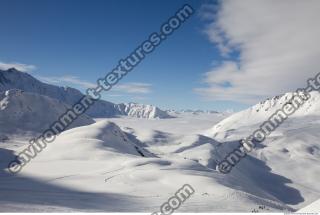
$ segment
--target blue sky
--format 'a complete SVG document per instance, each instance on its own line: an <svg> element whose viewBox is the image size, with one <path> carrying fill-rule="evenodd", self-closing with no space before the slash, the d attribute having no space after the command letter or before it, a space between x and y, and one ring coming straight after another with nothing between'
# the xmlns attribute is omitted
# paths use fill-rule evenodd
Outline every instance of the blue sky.
<svg viewBox="0 0 320 215"><path fill-rule="evenodd" d="M31 0L27 1L15 0L0 0L0 24L1 28L0 39L0 65L18 63L35 66L29 68L31 74L45 81L59 85L67 85L83 90L88 86L95 83L97 78L103 77L117 64L118 60L127 56L154 31L158 31L162 23L175 13L186 2L196 9L197 13L186 22L165 41L136 68L119 83L119 88L103 94L103 98L113 102L127 102L132 101L156 105L162 108L185 109L224 110L228 109L239 110L244 108L253 103L252 98L269 96L265 90L255 86L260 94L238 95L237 92L255 92L255 87L244 88L255 82L250 79L255 75L245 76L250 83L246 83L236 76L241 69L237 65L246 65L251 58L241 58L246 60L239 63L239 56L246 56L248 49L241 50L235 49L226 55L224 50L234 48L232 43L222 48L225 43L218 40L210 30L210 22L214 22L216 18L207 20L203 19L204 13L200 9L205 4L215 2L199 1L186 1L178 0L174 1L114 0L76 0ZM230 34L231 41L240 41L244 48L247 42L250 46L250 40L239 40L236 33L232 29L238 30L237 25L229 29L228 23L222 22L226 26L220 26L221 35ZM222 16L242 15L241 11L230 14L224 13L216 19L230 20ZM239 23L240 27L253 25L246 25L254 18L243 19L246 23ZM287 86L271 93L281 93L292 86ZM256 30L259 26L254 29L248 29L245 33L253 31L252 35L257 35ZM209 15L215 15L214 9L210 11ZM236 17L240 22L242 17ZM289 23L280 23L285 26ZM230 73L231 80L227 79ZM211 79L215 77L218 82ZM250 39L254 37L247 35ZM220 72L224 77L219 76ZM231 8L236 8L233 4Z"/></svg>
<svg viewBox="0 0 320 215"><path fill-rule="evenodd" d="M8 63L16 62L33 65L37 68L30 73L35 76L58 85L69 85L84 91L86 85L81 84L87 82L95 83L96 79L103 76L114 67L119 59L125 57L151 33L158 30L163 22L171 16L186 2L198 10L201 5L200 1L107 1L101 0L87 1L37 0L26 1L10 0L1 0L0 26L2 30L0 36L0 61ZM220 60L219 52L203 32L204 22L197 13L141 63L135 70L122 80L120 84L129 84L118 90L104 93L104 99L116 102L124 102L133 101L154 104L163 108L188 109L206 109L221 110L240 107L232 102L208 101L193 91L194 88L202 85L203 73L210 69L213 63ZM139 87L136 93L130 93L129 86ZM80 84L75 84L74 80L78 80Z"/></svg>

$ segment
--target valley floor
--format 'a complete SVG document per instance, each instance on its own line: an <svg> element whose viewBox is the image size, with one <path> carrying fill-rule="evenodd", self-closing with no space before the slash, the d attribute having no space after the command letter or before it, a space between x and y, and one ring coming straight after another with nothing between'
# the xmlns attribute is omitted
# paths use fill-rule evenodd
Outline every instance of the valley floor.
<svg viewBox="0 0 320 215"><path fill-rule="evenodd" d="M160 211L160 206L173 196L175 192L185 184L190 184L196 192L183 203L177 212L251 212L294 211L305 206L320 197L320 188L316 179L318 172L317 167L319 160L314 156L300 158L302 165L295 168L302 169L313 162L314 167L310 167L310 173L306 170L296 177L297 172L289 173L283 170L294 167L289 166L300 162L287 162L287 166L279 165L275 163L279 154L271 153L273 146L262 148L239 164L232 173L225 175L215 170L215 166L219 159L219 149L222 144L233 146L237 141L237 134L232 138L231 132L225 140L219 138L219 142L203 132L227 116L222 114L200 114L182 113L175 118L156 120L139 119L126 117L107 119L97 119L95 124L72 129L63 133L17 175L11 175L6 169L8 161L14 157L14 152L20 151L27 143L27 137L12 137L8 140L0 143L0 212L17 212L21 211L40 212L72 212L76 211L97 212L153 212ZM269 140L273 142L278 141L279 151L282 137L277 136ZM320 127L320 123L312 125L316 131ZM319 153L315 147L311 153ZM314 133L314 139L318 138L319 134ZM273 161L268 160L269 156Z"/></svg>

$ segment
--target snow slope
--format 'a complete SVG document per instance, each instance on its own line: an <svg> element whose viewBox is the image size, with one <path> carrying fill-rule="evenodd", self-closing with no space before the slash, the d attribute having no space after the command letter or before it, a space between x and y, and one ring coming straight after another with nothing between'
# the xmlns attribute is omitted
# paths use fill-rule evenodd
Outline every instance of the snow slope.
<svg viewBox="0 0 320 215"><path fill-rule="evenodd" d="M0 150L1 157L0 162L0 167L4 164L0 173L1 178L0 189L0 211L44 211L48 212L57 211L88 211L95 212L119 211L117 212L136 211L150 212L158 211L162 203L166 202L182 185L188 183L195 189L196 193L183 203L179 211L197 212L242 211L250 212L261 205L265 206L267 211L291 211L292 209L281 202L264 190L260 188L255 184L249 184L247 175L226 176L191 159L186 159L177 153L170 153L161 155L152 153L147 146L136 139L120 130L118 126L107 120L101 120L94 124L72 129L64 132L37 157L28 164L18 175L10 176L5 169L6 157L11 157L11 150ZM185 148L184 144L179 148Z"/></svg>
<svg viewBox="0 0 320 215"><path fill-rule="evenodd" d="M223 120L214 126L207 134L219 139L220 138L224 138L231 132L236 129L243 127L248 127L253 125L257 125L262 123L266 120L274 113L278 110L285 104L291 102L292 98L296 93L287 93L280 96L276 96L272 98L259 103L245 110L238 112ZM320 116L320 92L316 91L311 92L311 98L298 110L289 118L305 117L316 116Z"/></svg>
<svg viewBox="0 0 320 215"><path fill-rule="evenodd" d="M320 213L320 200L318 200L309 205L303 208L296 212L301 213Z"/></svg>
<svg viewBox="0 0 320 215"><path fill-rule="evenodd" d="M35 162L39 161L41 162L49 160L54 160L58 161L67 160L108 160L112 157L120 156L143 157L148 157L152 155L145 150L138 144L132 142L122 130L115 124L106 120L102 120L91 126L83 126L66 131L61 134L54 143L47 147L45 151L35 160ZM68 151L63 149L68 148Z"/></svg>
<svg viewBox="0 0 320 215"><path fill-rule="evenodd" d="M59 119L59 118L69 107L65 104L55 99L45 96L37 94L24 92L20 90L9 90L4 92L0 92L0 133L5 134L9 133L13 134L20 130L21 131L26 131L41 132L48 128L54 122ZM86 125L94 123L94 120L86 115L82 115L72 123L68 129L75 127Z"/></svg>
<svg viewBox="0 0 320 215"><path fill-rule="evenodd" d="M234 179L230 183L242 187L241 189L258 197L273 199L295 209L299 209L320 197L320 191L317 185L317 177L320 173L319 142L318 144L320 125L320 120L315 120L315 118L306 118L302 117L301 121L289 122L282 127L274 136L267 139L264 145L259 145L256 150L238 164L231 173L222 177L226 180L230 177ZM196 162L205 167L214 171L218 162L234 149L239 146L239 139L253 131L256 127L241 127L236 129L226 138L222 138L218 141L212 136L207 136L201 131L223 118L220 114L207 114L195 115L192 113L179 113L175 119L162 120L156 123L146 120L110 119L120 125L122 129L132 134L147 145L147 149L160 157L164 156L177 157Z"/></svg>
<svg viewBox="0 0 320 215"><path fill-rule="evenodd" d="M216 171L216 164L231 150L238 146L238 140L251 133L265 116L251 108L239 115L235 114L223 120L227 115L219 113L186 112L182 113L172 113L174 118L155 120L141 119L130 117L121 117L105 119L98 119L96 123L68 130L59 135L55 141L46 148L17 175L10 175L6 169L8 162L14 158L14 154L25 148L28 139L13 139L5 140L5 144L0 142L0 211L67 212L79 211L102 212L154 212L184 184L188 183L195 189L196 193L183 203L177 212L253 212L292 211L300 209L320 198L320 193L317 176L320 175L320 149L319 142L320 118L317 114L317 93L301 114L288 120L250 154L237 165L230 174L225 175ZM41 100L57 101L44 96L12 91L13 98L19 98L31 94L26 100L38 98L33 104L46 104ZM1 94L1 105L5 111L10 109L6 98L10 95ZM205 129L220 121L220 127L203 133ZM20 107L20 102L12 103L14 107ZM23 106L23 113L28 113L28 108ZM10 116L20 112L14 111L9 113ZM260 110L268 106L260 104ZM242 122L241 118L247 120L247 124ZM274 102L281 104L275 97ZM22 104L28 104L24 99ZM46 117L36 116L41 119ZM49 107L41 107L42 110Z"/></svg>
<svg viewBox="0 0 320 215"><path fill-rule="evenodd" d="M284 201L288 201L288 205L298 209L320 198L320 188L317 181L320 174L320 146L319 142L320 136L320 92L312 92L311 97L297 112L292 115L279 127L267 137L265 141L257 145L254 151L250 153L249 157L243 159L239 164L235 166L231 174L235 174L240 172L256 177L253 166L255 162L261 162L273 171L271 172L285 178L292 188L298 191L295 196L292 194L283 195L283 199L286 195L292 199L284 199ZM218 123L212 128L202 133L205 135L221 142L217 150L221 160L229 153L239 145L240 140L250 135L272 114L276 112L284 104L291 101L292 93L287 94L269 99L254 106L248 109L234 114Z"/></svg>

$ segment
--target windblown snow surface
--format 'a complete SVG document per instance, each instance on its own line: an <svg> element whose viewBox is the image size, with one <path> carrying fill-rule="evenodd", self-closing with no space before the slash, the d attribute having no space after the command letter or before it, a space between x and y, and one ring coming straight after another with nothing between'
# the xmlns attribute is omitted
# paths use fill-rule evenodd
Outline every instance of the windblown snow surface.
<svg viewBox="0 0 320 215"><path fill-rule="evenodd" d="M320 209L320 199L303 208L298 211L300 213L319 213Z"/></svg>
<svg viewBox="0 0 320 215"><path fill-rule="evenodd" d="M162 119L140 119L124 116L119 118L97 119L95 123L71 129L60 134L54 142L50 144L17 175L11 175L6 168L9 161L27 145L27 138L8 135L0 144L0 211L9 211L56 212L60 211L115 212L150 212L159 211L161 205L185 184L190 184L196 192L178 208L178 212L252 212L295 211L302 208L320 198L320 191L318 179L320 172L320 148L319 141L320 118L318 113L319 95L314 93L312 102L305 104L306 111L289 119L253 152L239 163L230 174L225 175L216 171L216 164L221 159L223 154L235 147L239 140L252 132L267 117L267 113L263 114L259 113L265 111L271 114L286 97L275 98L269 103L264 103L239 113L230 116L226 113L204 112L174 112L174 118Z"/></svg>

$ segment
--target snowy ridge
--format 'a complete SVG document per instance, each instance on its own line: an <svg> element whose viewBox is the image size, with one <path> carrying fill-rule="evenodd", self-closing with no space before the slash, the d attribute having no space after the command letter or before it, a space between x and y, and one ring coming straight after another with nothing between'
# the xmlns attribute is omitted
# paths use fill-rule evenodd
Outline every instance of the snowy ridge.
<svg viewBox="0 0 320 215"><path fill-rule="evenodd" d="M261 177L270 183L273 180L278 184L279 178L272 176L272 179L268 179L264 172L259 173L256 171L262 167L274 174L279 175L288 181L287 193L291 193L285 196L275 195L279 200L296 209L299 209L309 204L320 197L320 191L317 187L317 177L320 173L320 149L319 142L320 136L319 132L320 128L320 92L313 91L310 98L292 115L285 120L279 127L268 136L264 142L257 144L254 150L250 152L249 157L243 158L240 163L236 165L230 174L239 174L244 173L250 177L258 179L255 183L260 183ZM221 157L217 160L222 160L232 151L239 146L239 140L247 137L253 133L259 126L284 105L292 102L292 97L296 93L286 93L286 94L268 99L253 106L245 110L232 115L221 121L203 134L216 140L222 143L217 149ZM267 182L263 186L272 196L276 192Z"/></svg>
<svg viewBox="0 0 320 215"><path fill-rule="evenodd" d="M28 165L24 168L22 173L51 182L55 185L62 185L69 188L75 188L79 192L106 192L103 201L98 201L91 196L83 198L72 192L63 191L69 206L72 201L77 201L76 207L85 203L96 211L119 211L146 211L151 208L156 211L159 203L167 198L167 194L173 192L176 188L176 184L190 183L198 191L186 204L191 203L191 205L203 203L202 211L206 211L210 208L216 211L224 211L226 206L218 207L223 203L229 202L228 210L239 211L248 211L259 205L265 205L270 211L279 210L292 210L256 184L247 185L249 178L246 174L231 175L221 180L221 174L208 168L206 164L189 158L193 154L185 153L188 149L192 150L193 141L198 141L198 137L192 136L185 139L189 143L178 146L168 143L167 147L173 149L176 153L161 156L152 154L152 148L143 146L144 144L133 141L129 135L121 130L116 124L106 120L102 120L97 123L72 129L63 133ZM205 149L217 144L203 144L204 147L195 148L195 157L202 158L204 154L211 156ZM129 200L139 204L120 205L123 200L122 193L130 193ZM23 180L13 183L0 184L0 190L8 187L15 186ZM50 196L45 200L50 203L55 197L50 191ZM37 205L36 209L43 208L48 211L48 205ZM115 204L106 204L111 197ZM159 188L150 195L150 190L155 187ZM188 212L190 206L182 210ZM150 123L154 120L144 120ZM72 194L74 198L69 198Z"/></svg>
<svg viewBox="0 0 320 215"><path fill-rule="evenodd" d="M78 90L73 88L67 87L60 87L49 84L44 83L38 80L27 73L21 72L13 68L5 71L0 70L0 92L13 89L18 89L22 90L26 92L34 93L50 97L58 100L68 105L72 106L81 99L84 95ZM116 104L103 100L99 100L92 106L87 110L86 114L92 117L96 118L111 117L115 117L119 115L126 115L134 117L145 118L166 118L170 116L155 106L138 104L131 103L127 104Z"/></svg>
<svg viewBox="0 0 320 215"><path fill-rule="evenodd" d="M239 140L254 131L259 124L283 105L291 101L292 94L287 94L264 101L244 111L232 115L226 119L221 121L228 113L214 113L198 111L164 112L154 106L131 103L118 105L111 103L114 111L112 116L123 115L132 117L117 117L110 119L97 119L96 124L87 116L83 115L79 124L57 136L54 144L50 144L29 163L25 166L20 175L8 178L7 165L14 153L20 152L28 143L19 139L9 138L0 135L1 144L7 148L0 148L0 176L2 175L0 186L0 210L60 211L155 211L168 197L168 193L174 193L181 184L191 184L197 192L183 204L181 211L221 212L230 211L246 212L255 211L294 211L306 206L320 197L320 191L317 186L320 173L320 149L318 141L320 137L319 92L313 92L311 97L302 108L237 165L232 172L226 175L216 171L216 165L228 153L239 145ZM65 102L39 93L25 92L21 90L11 90L0 93L0 132L10 128L41 130L54 121L69 107ZM1 86L10 86L10 79L2 74L0 78ZM151 118L167 118L170 113L176 118L165 120L147 120ZM206 134L200 133L220 121L219 125L211 129ZM194 209L194 205L202 206Z"/></svg>
<svg viewBox="0 0 320 215"><path fill-rule="evenodd" d="M13 68L5 71L0 71L0 92L12 89L18 89L22 90L26 92L34 93L47 96L58 100L68 105L72 106L82 98L83 94L78 90L73 88L67 87L60 87L49 84L44 83L38 80L27 73L21 72ZM114 116L118 113L113 103L101 100L95 102L95 104L87 110L86 114L92 117L110 117Z"/></svg>
<svg viewBox="0 0 320 215"><path fill-rule="evenodd" d="M0 92L0 128L1 132L14 132L19 129L28 131L41 132L46 129L62 115L69 107L65 104L55 99L45 96L37 94L24 92L20 90L9 90L4 92ZM86 125L94 123L94 120L86 115L81 115L78 119L74 121L68 129L75 127Z"/></svg>
<svg viewBox="0 0 320 215"><path fill-rule="evenodd" d="M231 136L235 141L224 140L219 142L212 138L198 133L222 119L221 114L203 114L195 115L186 113L169 120L156 120L138 119L134 117L121 117L105 120L99 119L96 123L68 130L60 134L56 139L54 143L50 145L26 166L16 178L7 177L6 168L7 163L5 156L12 154L7 150L0 150L0 165L4 165L2 173L5 177L0 185L0 192L7 192L11 195L0 195L0 202L6 210L21 210L19 201L26 204L33 202L32 207L27 206L24 210L33 211L84 211L83 205L93 211L155 211L168 197L168 193L174 193L179 186L187 183L192 185L197 192L189 199L184 204L180 211L192 211L195 205L202 205L195 210L204 212L211 211L219 212L232 211L250 212L256 210L268 212L277 211L292 211L303 207L319 197L320 192L317 188L319 171L320 149L317 141L320 137L319 132L320 126L312 121L302 121L286 127L281 131L282 135L269 140L266 146L255 151L237 165L230 174L224 175L215 170L216 162L222 158L224 152L228 152L238 144L237 136ZM23 175L33 176L34 181L22 179ZM22 148L16 148L8 144L9 148L19 152ZM63 194L64 201L56 202ZM31 189L23 189L27 184ZM300 120L309 120L302 116ZM55 194L59 191L59 197Z"/></svg>
<svg viewBox="0 0 320 215"><path fill-rule="evenodd" d="M272 98L259 103L245 110L238 112L223 120L217 124L209 131L208 130L208 135L212 135L216 137L218 133L224 132L238 128L242 126L248 126L256 124L261 123L269 118L273 114L278 110L282 108L283 105L287 103L291 103L293 96L297 94L290 92L280 96L276 96ZM290 118L314 116L320 116L320 93L317 91L310 92L311 98L291 116Z"/></svg>
<svg viewBox="0 0 320 215"><path fill-rule="evenodd" d="M117 107L121 115L126 115L132 117L141 118L152 119L156 118L160 119L167 118L171 118L171 116L166 112L161 110L157 107L152 105L148 105L135 103L120 103L122 104L118 104Z"/></svg>
<svg viewBox="0 0 320 215"><path fill-rule="evenodd" d="M124 157L128 156L133 157L149 157L151 154L129 139L125 133L114 123L107 120L103 120L91 125L75 128L64 132L60 134L54 144L50 145L43 153L38 156L36 160L42 161L51 160L59 161L64 160L100 160L104 161L109 159L114 156ZM68 150L64 150L67 146Z"/></svg>

